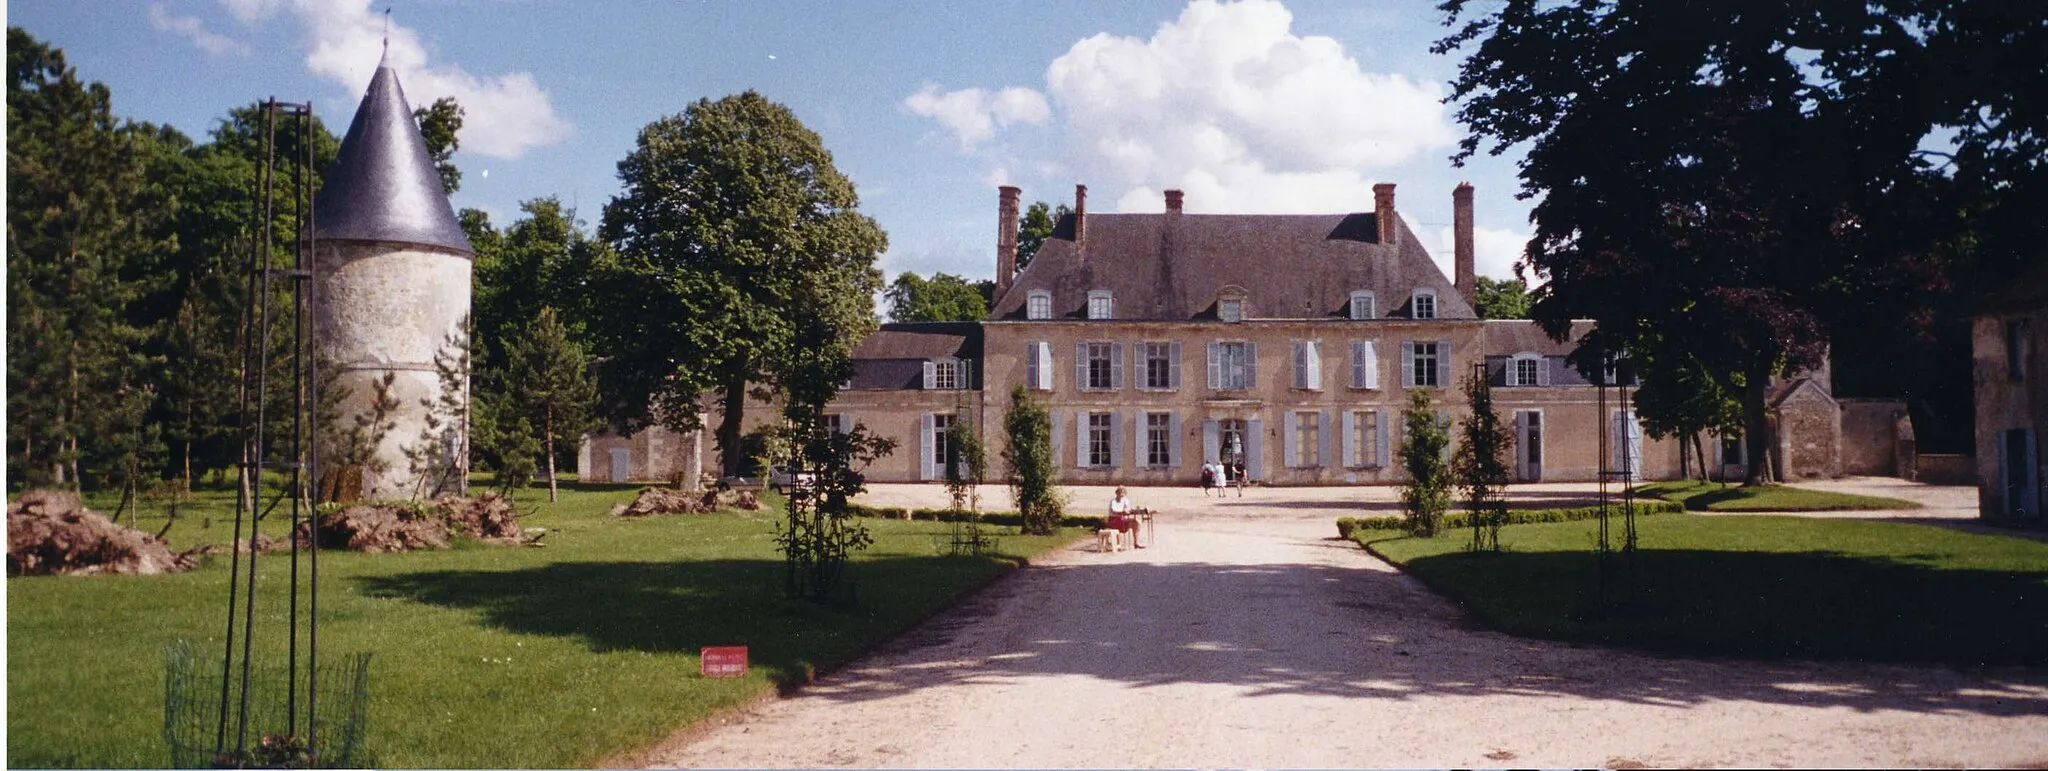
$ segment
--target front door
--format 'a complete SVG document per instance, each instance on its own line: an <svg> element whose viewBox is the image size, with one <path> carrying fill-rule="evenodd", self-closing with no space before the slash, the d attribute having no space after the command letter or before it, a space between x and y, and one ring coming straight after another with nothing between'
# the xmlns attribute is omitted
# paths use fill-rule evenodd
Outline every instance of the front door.
<svg viewBox="0 0 2048 771"><path fill-rule="evenodd" d="M1543 428L1541 411L1517 411L1516 420L1517 429L1516 444L1517 470L1519 481L1536 482L1542 479L1543 450L1542 443Z"/></svg>
<svg viewBox="0 0 2048 771"><path fill-rule="evenodd" d="M611 448L610 453L610 482L625 482L630 480L630 450L626 448Z"/></svg>

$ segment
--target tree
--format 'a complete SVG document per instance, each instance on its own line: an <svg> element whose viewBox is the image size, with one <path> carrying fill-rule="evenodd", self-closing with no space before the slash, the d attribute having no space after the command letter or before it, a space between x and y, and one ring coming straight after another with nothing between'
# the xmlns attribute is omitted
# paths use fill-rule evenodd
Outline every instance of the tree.
<svg viewBox="0 0 2048 771"><path fill-rule="evenodd" d="M1486 377L1467 375L1462 384L1470 412L1460 424L1463 439L1453 454L1451 472L1464 498L1469 524L1473 531L1472 551L1500 551L1499 530L1508 517L1504 491L1512 479L1511 465L1514 434L1493 406L1490 382Z"/></svg>
<svg viewBox="0 0 2048 771"><path fill-rule="evenodd" d="M442 97L429 106L415 109L414 114L431 158L434 162L446 193L452 194L460 188L461 172L451 161L452 155L460 148L459 133L462 127L465 112L453 97Z"/></svg>
<svg viewBox="0 0 2048 771"><path fill-rule="evenodd" d="M1008 444L1003 453L1013 497L1019 509L1022 531L1027 534L1049 535L1057 529L1062 515L1063 504L1054 483L1056 465L1051 443L1051 418L1047 410L1035 401L1021 385L1012 390L1010 408L1006 414L1004 424Z"/></svg>
<svg viewBox="0 0 2048 771"><path fill-rule="evenodd" d="M589 418L597 394L588 373L588 363L580 346L569 339L553 308L544 306L523 337L508 344L507 390L528 423L539 432L540 444L545 459L551 503L557 501L556 458L564 452L573 452L583 433L594 427Z"/></svg>
<svg viewBox="0 0 2048 771"><path fill-rule="evenodd" d="M1921 60L1921 44L1885 6L1909 12L1908 2L1810 7L1738 1L1678 4L1543 3L1519 0L1460 24L1466 0L1449 0L1443 5L1455 30L1435 47L1439 53L1468 49L1452 92L1470 132L1455 159L1462 163L1489 140L1493 154L1525 143L1521 197L1538 197L1528 264L1549 281L1539 289L1530 315L1559 340L1577 317L1597 320L1572 360L1588 373L1641 339L1691 354L1726 388L1740 387L1751 457L1762 458L1773 439L1764 401L1770 380L1817 366L1844 303L1875 300L1909 319L1940 284L1934 246L1939 233L1895 228L1903 193L1925 188L1927 179L1916 150L1930 123L1892 70ZM1747 483L1763 482L1763 463L1752 463Z"/></svg>
<svg viewBox="0 0 2048 771"><path fill-rule="evenodd" d="M1526 283L1522 279L1498 280L1483 276L1477 276L1475 286L1475 303L1477 311L1481 319L1529 319L1530 296Z"/></svg>
<svg viewBox="0 0 2048 771"><path fill-rule="evenodd" d="M989 307L976 282L943 272L934 274L928 281L914 272L906 271L899 275L883 296L890 306L889 319L893 322L977 321L987 316Z"/></svg>
<svg viewBox="0 0 2048 771"><path fill-rule="evenodd" d="M1020 218L1018 226L1019 235L1016 268L1020 272L1028 266L1045 241L1051 237L1058 219L1070 213L1069 206L1062 204L1051 210L1045 202L1039 201L1030 205Z"/></svg>
<svg viewBox="0 0 2048 771"><path fill-rule="evenodd" d="M594 322L604 412L615 427L628 432L658 421L682 432L697 427L700 394L715 389L724 409L715 436L726 469L742 467L741 427L750 388L764 399L808 380L801 373L831 371L877 326L871 299L882 283L874 263L887 238L873 220L859 212L854 185L837 171L819 136L803 126L787 108L750 91L715 101L705 99L643 128L634 151L618 165L625 191L606 206L600 233L618 247L617 261L592 279L593 295L605 298L608 312Z"/></svg>
<svg viewBox="0 0 2048 771"><path fill-rule="evenodd" d="M1631 345L1633 368L1640 378L1639 385L1633 396L1633 405L1648 436L1659 439L1676 438L1681 442L1681 472L1689 477L1692 471L1685 460L1696 459L1701 479L1709 478L1707 466L1708 455L1700 440L1701 433L1710 432L1718 436L1739 436L1742 420L1741 405L1734 395L1741 387L1731 390L1710 374L1698 360L1684 353L1646 344Z"/></svg>
<svg viewBox="0 0 2048 771"><path fill-rule="evenodd" d="M1408 532L1419 537L1435 537L1440 527L1443 513L1449 508L1451 478L1446 458L1450 440L1446 423L1434 408L1430 390L1417 388L1410 391L1408 404L1403 413L1403 439L1396 451L1409 479L1401 488L1401 499Z"/></svg>

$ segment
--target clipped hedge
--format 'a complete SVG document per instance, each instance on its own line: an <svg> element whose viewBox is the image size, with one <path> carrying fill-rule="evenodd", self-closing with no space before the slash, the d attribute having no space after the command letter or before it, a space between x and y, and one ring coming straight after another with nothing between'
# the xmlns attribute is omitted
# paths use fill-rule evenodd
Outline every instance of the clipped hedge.
<svg viewBox="0 0 2048 771"><path fill-rule="evenodd" d="M848 503L848 511L855 516L862 517L949 522L967 520L973 513L966 510L892 507L879 507ZM1000 510L980 512L979 518L982 523L1004 526L1021 527L1022 517L1017 511ZM1064 515L1059 524L1063 527L1100 528L1106 520L1106 516Z"/></svg>
<svg viewBox="0 0 2048 771"><path fill-rule="evenodd" d="M1509 509L1506 525L1567 522L1595 519L1600 516L1600 507L1586 507L1546 509ZM1359 530L1402 531L1405 526L1405 518L1400 516L1382 516L1359 518L1341 518L1336 521L1340 538L1349 539ZM1637 515L1681 513L1685 510L1683 504L1659 500L1637 500L1636 507ZM1442 522L1444 528L1461 528L1469 526L1469 512L1453 512L1445 515ZM1618 516L1620 512L1616 511L1610 515Z"/></svg>

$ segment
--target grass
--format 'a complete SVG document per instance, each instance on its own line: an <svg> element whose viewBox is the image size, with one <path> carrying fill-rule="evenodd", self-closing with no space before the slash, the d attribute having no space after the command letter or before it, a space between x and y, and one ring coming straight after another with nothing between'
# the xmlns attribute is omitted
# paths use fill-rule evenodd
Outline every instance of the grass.
<svg viewBox="0 0 2048 771"><path fill-rule="evenodd" d="M1594 522L1511 526L1502 530L1503 553L1466 552L1467 540L1454 536L1419 539L1357 531L1360 542L1499 630L1526 636L1690 653L1744 656L1943 662L1961 664L2048 664L2048 543L2013 537L1973 534L1925 525L1809 518L1661 516L1641 519L1632 581L1616 573L1608 603L1599 602Z"/></svg>
<svg viewBox="0 0 2048 771"><path fill-rule="evenodd" d="M876 542L856 562L857 605L835 608L782 598L783 562L772 541L778 510L615 521L606 512L634 495L632 486L577 485L550 507L544 490L523 491L522 500L543 502L522 524L554 529L541 549L489 547L468 543L446 551L382 555L323 552L320 641L324 655L371 651L368 747L378 765L393 767L584 767L654 743L682 726L808 677L814 668L844 661L1009 567L1078 535L1001 537L1001 554L985 557L943 556L936 548L949 524L863 520ZM203 658L220 656L229 571L225 557L213 557L189 574L161 576L33 577L7 580L8 697L7 754L9 767L161 767L170 761L162 737L165 646L190 639ZM284 558L271 556L259 572L259 659L282 659ZM194 512L232 509L232 493L205 492L168 536L175 545L226 540L230 522ZM709 680L696 674L700 646L750 645L751 674L743 679ZM144 515L139 525L153 532L164 521Z"/></svg>
<svg viewBox="0 0 2048 771"><path fill-rule="evenodd" d="M1636 493L1683 503L1688 509L1724 512L1774 512L1809 511L1911 509L1922 508L1917 502L1889 498L1820 491L1780 485L1765 485L1748 487L1693 480L1673 480L1636 487Z"/></svg>

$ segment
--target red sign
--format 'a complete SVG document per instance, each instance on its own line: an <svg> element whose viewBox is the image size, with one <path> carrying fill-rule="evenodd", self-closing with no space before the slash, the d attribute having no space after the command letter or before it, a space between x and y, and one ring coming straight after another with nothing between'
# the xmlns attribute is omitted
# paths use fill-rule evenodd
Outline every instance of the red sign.
<svg viewBox="0 0 2048 771"><path fill-rule="evenodd" d="M700 659L700 674L705 677L720 678L740 677L746 674L748 667L748 650L746 646L708 646L702 648Z"/></svg>

